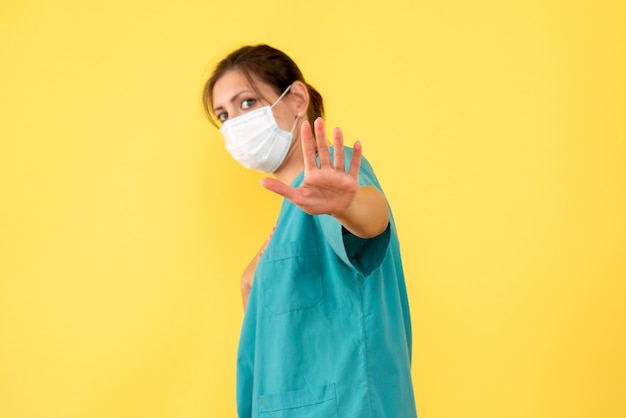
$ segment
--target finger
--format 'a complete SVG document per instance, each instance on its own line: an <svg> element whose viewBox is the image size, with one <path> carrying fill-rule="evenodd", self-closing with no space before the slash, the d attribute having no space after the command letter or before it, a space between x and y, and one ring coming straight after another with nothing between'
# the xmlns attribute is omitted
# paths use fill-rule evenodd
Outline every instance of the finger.
<svg viewBox="0 0 626 418"><path fill-rule="evenodd" d="M358 178L358 174L360 169L362 153L362 146L360 141L356 141L353 147L353 152L349 170L348 174L352 177Z"/></svg>
<svg viewBox="0 0 626 418"><path fill-rule="evenodd" d="M288 199L292 196L294 192L293 188L278 180L273 178L263 178L260 180L260 184L267 189L271 191Z"/></svg>
<svg viewBox="0 0 626 418"><path fill-rule="evenodd" d="M326 137L324 121L320 116L314 121L315 137L316 135L317 152L320 162L320 168L332 166L330 160L330 155L328 143Z"/></svg>
<svg viewBox="0 0 626 418"><path fill-rule="evenodd" d="M312 132L310 123L308 121L304 121L301 126L301 143L302 148L304 163L304 167L305 171L310 169L317 168L316 160L315 145Z"/></svg>
<svg viewBox="0 0 626 418"><path fill-rule="evenodd" d="M333 132L334 146L334 166L337 171L345 172L345 153L343 143L343 136L342 132L339 128L335 128Z"/></svg>

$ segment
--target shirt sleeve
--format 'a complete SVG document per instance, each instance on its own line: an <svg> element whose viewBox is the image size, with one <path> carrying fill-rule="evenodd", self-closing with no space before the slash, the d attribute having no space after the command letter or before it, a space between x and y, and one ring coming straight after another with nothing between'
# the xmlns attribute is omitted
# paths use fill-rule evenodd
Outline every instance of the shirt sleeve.
<svg viewBox="0 0 626 418"><path fill-rule="evenodd" d="M391 222L387 227L384 232L373 238L365 239L356 236L345 229L336 219L329 215L319 215L318 220L326 240L340 259L346 264L364 276L368 276L380 266L388 250L391 233ZM368 161L362 157L359 175L359 186L374 186L382 192L382 189ZM345 147L346 159L346 169L348 171L353 149Z"/></svg>

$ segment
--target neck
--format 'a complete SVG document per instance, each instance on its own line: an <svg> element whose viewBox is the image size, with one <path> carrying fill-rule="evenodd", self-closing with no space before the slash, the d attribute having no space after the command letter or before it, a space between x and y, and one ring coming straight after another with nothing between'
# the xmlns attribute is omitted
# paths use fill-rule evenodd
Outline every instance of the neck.
<svg viewBox="0 0 626 418"><path fill-rule="evenodd" d="M290 148L283 164L279 168L278 170L273 173L274 177L289 186L304 169L304 164L301 143L298 137L298 140L294 141Z"/></svg>

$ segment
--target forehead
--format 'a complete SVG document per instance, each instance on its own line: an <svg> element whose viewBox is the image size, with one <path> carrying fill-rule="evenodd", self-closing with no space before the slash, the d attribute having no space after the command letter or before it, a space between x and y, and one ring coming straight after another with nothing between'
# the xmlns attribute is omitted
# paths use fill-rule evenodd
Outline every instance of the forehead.
<svg viewBox="0 0 626 418"><path fill-rule="evenodd" d="M252 85L244 73L238 70L232 70L223 74L216 82L213 88L212 95L213 106L216 108L226 103L237 94L243 91L249 91L253 92L257 90L264 96L274 90L267 84L258 79L254 74L250 74L254 85Z"/></svg>

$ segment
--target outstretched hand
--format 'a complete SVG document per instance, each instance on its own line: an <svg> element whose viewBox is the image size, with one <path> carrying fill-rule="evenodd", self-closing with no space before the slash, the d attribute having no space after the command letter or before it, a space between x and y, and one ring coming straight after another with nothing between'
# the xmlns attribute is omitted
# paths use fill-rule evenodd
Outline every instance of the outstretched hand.
<svg viewBox="0 0 626 418"><path fill-rule="evenodd" d="M331 161L329 148L326 136L324 122L320 117L314 121L315 137L312 133L310 122L304 121L301 127L301 138L304 163L304 178L302 183L299 187L293 188L274 178L263 178L260 183L266 188L288 199L307 213L312 215L325 214L340 216L349 208L356 194L359 185L358 176L361 161L362 149L361 144L357 141L354 145L352 157L348 173L345 167L345 156L342 131L336 127L333 132L334 156L334 161ZM316 160L316 144L319 158L319 167Z"/></svg>

